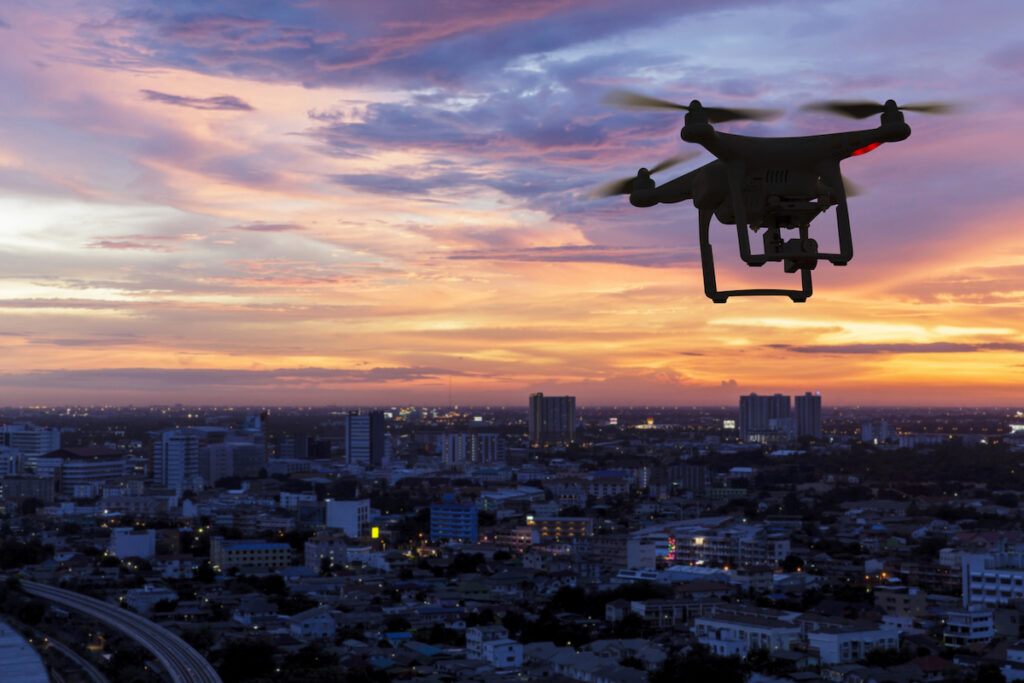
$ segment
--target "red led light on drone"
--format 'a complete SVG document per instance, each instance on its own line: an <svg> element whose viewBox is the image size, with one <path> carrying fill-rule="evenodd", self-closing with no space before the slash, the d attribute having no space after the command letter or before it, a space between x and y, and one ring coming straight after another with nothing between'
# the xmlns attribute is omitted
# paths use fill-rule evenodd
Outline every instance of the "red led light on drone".
<svg viewBox="0 0 1024 683"><path fill-rule="evenodd" d="M853 152L852 151L852 156L856 156L865 154L879 147L883 143L879 142L874 142Z"/></svg>

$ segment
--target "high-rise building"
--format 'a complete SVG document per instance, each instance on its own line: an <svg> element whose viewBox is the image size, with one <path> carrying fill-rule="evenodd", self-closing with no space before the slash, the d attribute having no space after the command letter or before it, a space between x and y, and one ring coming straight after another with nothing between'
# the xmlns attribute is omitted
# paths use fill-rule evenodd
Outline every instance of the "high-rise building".
<svg viewBox="0 0 1024 683"><path fill-rule="evenodd" d="M346 416L346 434L345 438L346 452L346 459L349 464L359 464L369 467L379 466L384 461L385 449L384 416L382 411L372 411L365 413L353 411Z"/></svg>
<svg viewBox="0 0 1024 683"><path fill-rule="evenodd" d="M154 435L152 450L152 472L154 480L160 486L183 490L191 486L192 479L200 474L200 462L199 453L201 444L199 434L184 429L159 432Z"/></svg>
<svg viewBox="0 0 1024 683"><path fill-rule="evenodd" d="M450 495L445 497L445 502L430 505L430 540L434 542L448 540L476 543L479 539L478 526L477 507L472 504L458 504Z"/></svg>
<svg viewBox="0 0 1024 683"><path fill-rule="evenodd" d="M801 396L796 396L794 400L794 409L797 425L797 436L810 436L816 439L822 439L822 425L821 398L820 394L808 392Z"/></svg>
<svg viewBox="0 0 1024 683"><path fill-rule="evenodd" d="M874 420L861 425L861 441L865 443L877 444L898 440L898 435L895 429L886 420Z"/></svg>
<svg viewBox="0 0 1024 683"><path fill-rule="evenodd" d="M458 467L469 464L478 465L504 461L507 453L507 442L500 435L491 433L455 433L442 435L442 462L447 467Z"/></svg>
<svg viewBox="0 0 1024 683"><path fill-rule="evenodd" d="M60 449L60 432L57 428L45 427L39 427L30 423L18 423L7 425L0 425L0 446L9 446L21 452L25 458L24 463L28 469L34 470L36 457Z"/></svg>
<svg viewBox="0 0 1024 683"><path fill-rule="evenodd" d="M791 416L790 403L790 397L780 394L775 394L771 396L760 396L755 394L740 397L738 429L741 441L760 441L767 434L773 431L772 420L776 421L776 430L783 420L789 420Z"/></svg>
<svg viewBox="0 0 1024 683"><path fill-rule="evenodd" d="M529 395L528 434L530 443L536 445L567 445L575 440L575 396L556 396L546 397L540 392Z"/></svg>

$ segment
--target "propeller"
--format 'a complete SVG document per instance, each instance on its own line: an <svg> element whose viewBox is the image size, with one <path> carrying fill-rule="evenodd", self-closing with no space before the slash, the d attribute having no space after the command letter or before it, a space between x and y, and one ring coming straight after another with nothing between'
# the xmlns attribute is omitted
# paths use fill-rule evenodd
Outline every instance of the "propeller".
<svg viewBox="0 0 1024 683"><path fill-rule="evenodd" d="M609 92L602 101L606 104L625 108L638 109L672 109L689 111L692 107L621 89L616 89ZM700 107L707 115L709 123L721 123L738 120L751 120L764 121L776 118L781 114L779 110L747 108L735 108L705 107Z"/></svg>
<svg viewBox="0 0 1024 683"><path fill-rule="evenodd" d="M635 175L606 183L599 186L589 193L590 198L600 198L624 194L631 194L635 180L642 175L650 176L650 175L670 168L682 162L696 157L700 153L694 152L669 158L662 161L649 169L643 168Z"/></svg>
<svg viewBox="0 0 1024 683"><path fill-rule="evenodd" d="M800 108L806 111L816 111L836 114L856 119L862 119L874 115L882 113L886 110L886 105L866 100L858 101L845 101L835 100L810 103ZM946 102L930 102L898 106L898 110L932 114L946 114L955 112L957 108L954 104Z"/></svg>
<svg viewBox="0 0 1024 683"><path fill-rule="evenodd" d="M848 197L852 197L864 194L865 192L863 187L855 183L844 175L841 176L845 194Z"/></svg>

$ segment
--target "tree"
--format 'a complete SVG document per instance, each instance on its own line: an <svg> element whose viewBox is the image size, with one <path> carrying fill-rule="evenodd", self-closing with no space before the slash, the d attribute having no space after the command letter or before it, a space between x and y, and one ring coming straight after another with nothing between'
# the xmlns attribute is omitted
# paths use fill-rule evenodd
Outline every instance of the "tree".
<svg viewBox="0 0 1024 683"><path fill-rule="evenodd" d="M737 657L722 657L710 653L707 647L697 644L684 654L676 653L665 660L658 669L649 675L649 683L680 683L688 681L713 681L717 683L745 683L748 667Z"/></svg>
<svg viewBox="0 0 1024 683"><path fill-rule="evenodd" d="M274 659L275 652L273 646L268 642L260 640L235 639L230 641L220 650L216 659L215 666L224 683L239 683L263 678L275 668Z"/></svg>
<svg viewBox="0 0 1024 683"><path fill-rule="evenodd" d="M216 573L209 561L203 561L194 571L193 576L195 580L204 583L213 583L216 579Z"/></svg>

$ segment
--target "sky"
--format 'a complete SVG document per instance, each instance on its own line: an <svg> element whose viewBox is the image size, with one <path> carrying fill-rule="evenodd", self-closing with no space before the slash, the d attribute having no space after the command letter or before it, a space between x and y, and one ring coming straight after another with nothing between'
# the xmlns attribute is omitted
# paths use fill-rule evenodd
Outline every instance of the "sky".
<svg viewBox="0 0 1024 683"><path fill-rule="evenodd" d="M995 1L649 1L638 4L590 0L383 2L0 0L0 405L134 404L277 405L519 405L533 392L576 395L579 405L736 405L739 394L820 391L825 405L1014 405L1024 404L1024 240L1023 234L1024 4ZM801 305L784 298L735 298L717 305L704 297L692 204L635 208L623 197L591 199L593 187L690 149L679 137L680 112L620 111L601 103L611 90L622 87L672 101L783 109L777 121L721 123L720 131L763 136L809 135L877 126L799 109L809 101L839 99L957 102L954 116L907 115L912 137L842 163L843 172L867 191L850 200L855 256L844 269L822 263L814 273L815 295ZM739 264L733 227L713 226L720 286L798 286L776 263L754 270ZM815 220L811 233L825 248L835 243L834 209ZM661 183L713 159L706 150L657 178Z"/></svg>

